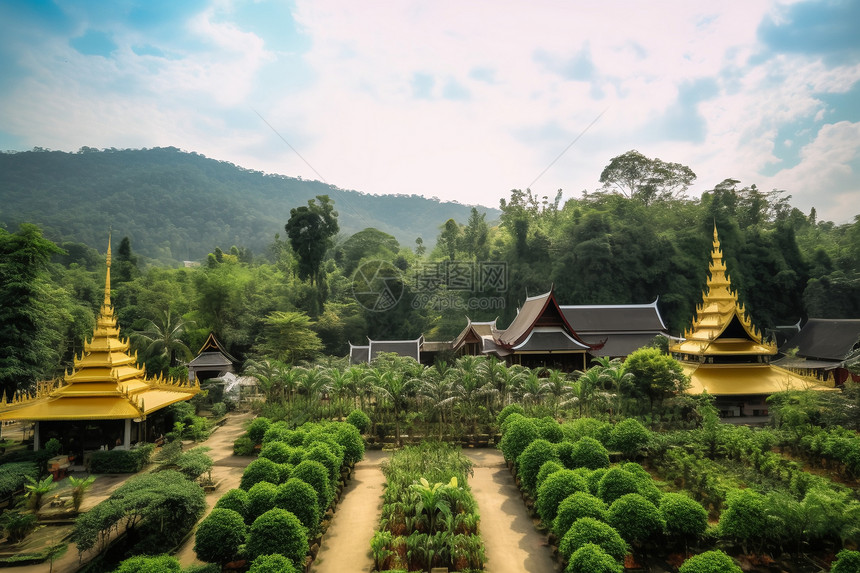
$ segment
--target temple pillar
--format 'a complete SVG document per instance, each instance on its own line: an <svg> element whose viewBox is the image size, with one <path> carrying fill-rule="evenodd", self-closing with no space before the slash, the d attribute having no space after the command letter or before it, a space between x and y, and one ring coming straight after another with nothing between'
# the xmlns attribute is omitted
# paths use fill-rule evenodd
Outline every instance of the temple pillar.
<svg viewBox="0 0 860 573"><path fill-rule="evenodd" d="M129 449L131 444L131 425L132 419L124 419L124 432L123 445L125 449Z"/></svg>
<svg viewBox="0 0 860 573"><path fill-rule="evenodd" d="M40 422L35 420L34 429L34 434L33 451L39 451L40 447Z"/></svg>

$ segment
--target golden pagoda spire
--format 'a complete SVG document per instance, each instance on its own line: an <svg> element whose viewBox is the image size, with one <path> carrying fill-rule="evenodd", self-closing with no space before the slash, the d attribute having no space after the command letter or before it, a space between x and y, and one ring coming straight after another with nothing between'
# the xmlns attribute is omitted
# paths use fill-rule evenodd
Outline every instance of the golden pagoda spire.
<svg viewBox="0 0 860 573"><path fill-rule="evenodd" d="M106 258L107 269L106 274L106 278L104 299L103 306L110 306L110 279L111 257L111 231L109 231L109 238L107 251Z"/></svg>

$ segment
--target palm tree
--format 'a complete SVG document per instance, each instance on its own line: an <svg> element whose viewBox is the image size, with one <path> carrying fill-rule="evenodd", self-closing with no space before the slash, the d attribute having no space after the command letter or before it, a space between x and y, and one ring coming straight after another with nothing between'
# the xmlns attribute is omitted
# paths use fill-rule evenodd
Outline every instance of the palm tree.
<svg viewBox="0 0 860 573"><path fill-rule="evenodd" d="M327 368L324 372L324 377L328 383L328 387L332 396L337 402L337 411L338 419L342 419L343 415L343 404L346 398L350 393L350 377L347 371L335 367L333 368Z"/></svg>
<svg viewBox="0 0 860 573"><path fill-rule="evenodd" d="M253 360L249 360L245 368L245 373L256 378L258 386L263 392L267 402L272 402L283 401L284 397L283 386L283 377L286 366L282 362L275 360L263 359L258 361Z"/></svg>
<svg viewBox="0 0 860 573"><path fill-rule="evenodd" d="M418 391L419 396L424 399L430 411L438 411L439 415L439 436L440 442L443 438L443 434L446 421L446 408L447 404L446 400L450 397L452 383L451 376L453 369L443 362L437 362L434 367L427 368L424 372Z"/></svg>
<svg viewBox="0 0 860 573"><path fill-rule="evenodd" d="M557 417L559 407L566 403L573 391L573 387L564 373L556 369L549 369L548 374L543 383L543 394L551 396L553 401L553 415Z"/></svg>
<svg viewBox="0 0 860 573"><path fill-rule="evenodd" d="M547 389L543 384L539 376L543 368L536 368L526 371L522 377L518 378L518 384L514 391L515 394L522 403L525 408L533 412L536 406L541 402L543 397L546 393Z"/></svg>
<svg viewBox="0 0 860 573"><path fill-rule="evenodd" d="M181 318L174 318L170 309L160 312L157 323L152 320L148 320L148 327L144 330L135 332L132 336L136 339L145 341L147 344L144 350L144 356L164 356L168 359L170 368L177 365L177 352L187 359L191 359L192 352L180 338L185 334L186 324Z"/></svg>
<svg viewBox="0 0 860 573"><path fill-rule="evenodd" d="M488 394L484 382L476 370L471 368L475 363L469 363L466 369L456 368L454 376L454 381L451 387L451 396L445 400L446 404L458 406L461 412L463 422L469 425L473 437L477 432L477 411L479 402Z"/></svg>
<svg viewBox="0 0 860 573"><path fill-rule="evenodd" d="M400 415L402 408L407 404L406 400L411 388L413 379L405 371L395 368L382 368L376 367L368 370L367 376L374 389L375 394L392 405L395 428L395 437L397 445L401 446L400 427Z"/></svg>
<svg viewBox="0 0 860 573"><path fill-rule="evenodd" d="M622 361L618 358L610 359L607 357L597 357L592 360L599 365L605 382L607 390L614 390L616 399L615 416L620 415L621 406L623 395L623 391L633 383L634 377L632 373L627 372Z"/></svg>
<svg viewBox="0 0 860 573"><path fill-rule="evenodd" d="M312 367L314 368L302 369L302 374L298 380L298 390L305 398L307 410L311 413L315 413L322 398L327 393L329 388L327 379L323 369L320 367Z"/></svg>

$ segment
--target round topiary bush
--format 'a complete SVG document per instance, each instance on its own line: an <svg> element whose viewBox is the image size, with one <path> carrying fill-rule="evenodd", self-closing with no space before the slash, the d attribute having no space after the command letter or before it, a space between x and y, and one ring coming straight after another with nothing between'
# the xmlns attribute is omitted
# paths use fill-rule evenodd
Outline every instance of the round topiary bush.
<svg viewBox="0 0 860 573"><path fill-rule="evenodd" d="M263 555L256 558L249 569L247 573L300 573L300 569L296 568L291 561L282 555L278 554Z"/></svg>
<svg viewBox="0 0 860 573"><path fill-rule="evenodd" d="M660 500L658 508L665 523L665 533L671 539L687 543L691 540L700 538L707 531L708 514L703 506L686 495L678 493L665 493Z"/></svg>
<svg viewBox="0 0 860 573"><path fill-rule="evenodd" d="M610 505L616 500L624 495L631 493L638 493L639 489L639 484L637 479L630 473L619 467L614 467L607 470L598 483L598 496L606 503Z"/></svg>
<svg viewBox="0 0 860 573"><path fill-rule="evenodd" d="M549 460L542 465L538 473L536 480L536 488L538 490L548 476L555 472L566 468L559 462L554 460Z"/></svg>
<svg viewBox="0 0 860 573"><path fill-rule="evenodd" d="M370 418L366 413L361 410L356 409L349 413L346 418L346 422L356 428L360 434L365 434L370 430L372 423Z"/></svg>
<svg viewBox="0 0 860 573"><path fill-rule="evenodd" d="M555 444L562 442L564 438L564 435L560 424L553 418L548 416L533 420L541 438Z"/></svg>
<svg viewBox="0 0 860 573"><path fill-rule="evenodd" d="M179 561L174 557L169 555L147 556L143 555L129 558L121 562L114 573L178 573L182 570Z"/></svg>
<svg viewBox="0 0 860 573"><path fill-rule="evenodd" d="M335 488L340 476L340 470L342 463L342 456L335 455L327 444L323 443L317 443L306 450L304 460L314 460L320 462L326 469L331 487Z"/></svg>
<svg viewBox="0 0 860 573"><path fill-rule="evenodd" d="M525 412L523 407L517 403L506 405L497 416L496 421L499 427L501 428L505 421L511 414L515 413L524 416Z"/></svg>
<svg viewBox="0 0 860 573"><path fill-rule="evenodd" d="M505 458L510 461L516 461L519 456L531 442L539 438L537 429L532 419L523 417L518 414L511 414L506 422L507 426L500 442L499 446Z"/></svg>
<svg viewBox="0 0 860 573"><path fill-rule="evenodd" d="M272 441L274 442L269 442L262 446L258 457L269 459L276 463L281 464L288 463L293 452L294 448L282 442Z"/></svg>
<svg viewBox="0 0 860 573"><path fill-rule="evenodd" d="M584 517L574 522L562 538L559 547L559 554L569 562L574 552L588 543L592 543L599 546L621 564L628 551L628 545L616 530L607 524L592 518Z"/></svg>
<svg viewBox="0 0 860 573"><path fill-rule="evenodd" d="M742 573L742 569L725 553L718 550L708 551L692 557L684 562L679 569L679 573ZM852 572L858 571L853 569Z"/></svg>
<svg viewBox="0 0 860 573"><path fill-rule="evenodd" d="M562 429L566 440L574 443L584 437L591 437L597 440L606 447L609 443L609 438L613 427L610 423L592 418L579 418L564 423Z"/></svg>
<svg viewBox="0 0 860 573"><path fill-rule="evenodd" d="M639 453L642 448L647 445L650 439L650 432L640 423L635 418L627 418L616 424L611 432L609 439L611 447L620 452L626 457L632 457Z"/></svg>
<svg viewBox="0 0 860 573"><path fill-rule="evenodd" d="M548 461L558 461L554 445L545 439L540 438L531 442L517 458L518 474L524 488L530 493L534 494L536 490L536 483L537 475L542 465Z"/></svg>
<svg viewBox="0 0 860 573"><path fill-rule="evenodd" d="M285 422L280 421L271 424L263 435L262 444L278 441L293 446L298 445L294 443L294 437L295 431L291 429Z"/></svg>
<svg viewBox="0 0 860 573"><path fill-rule="evenodd" d="M560 538L564 535L574 522L583 517L589 517L601 521L606 522L608 518L608 509L606 505L603 501L589 493L583 492L576 492L563 500L559 506L557 512L552 528L554 533Z"/></svg>
<svg viewBox="0 0 860 573"><path fill-rule="evenodd" d="M365 451L365 444L360 432L355 426L347 423L343 423L338 425L337 433L335 435L337 441L344 449L344 463L351 465L357 463L363 459Z"/></svg>
<svg viewBox="0 0 860 573"><path fill-rule="evenodd" d="M319 512L322 516L333 498L333 494L329 482L328 473L325 467L319 462L312 460L304 460L293 469L292 477L299 479L311 485L317 494Z"/></svg>
<svg viewBox="0 0 860 573"><path fill-rule="evenodd" d="M644 497L656 505L658 504L663 494L655 484L653 479L649 473L639 464L634 462L627 462L620 467L633 476L637 483L637 492Z"/></svg>
<svg viewBox="0 0 860 573"><path fill-rule="evenodd" d="M318 498L317 493L311 485L297 478L292 478L278 487L274 500L275 506L293 512L301 522L312 534L316 532L319 524L321 514L318 507Z"/></svg>
<svg viewBox="0 0 860 573"><path fill-rule="evenodd" d="M608 470L608 468L600 468L589 473L587 480L589 488L589 492L593 495L599 497L599 483Z"/></svg>
<svg viewBox="0 0 860 573"><path fill-rule="evenodd" d="M275 497L278 491L278 486L268 482L258 482L248 490L248 504L245 518L246 522L251 523L259 516L275 507Z"/></svg>
<svg viewBox="0 0 860 573"><path fill-rule="evenodd" d="M555 443L556 454L562 464L568 469L575 469L571 461L571 457L573 450L573 443L569 441L565 440L556 444Z"/></svg>
<svg viewBox="0 0 860 573"><path fill-rule="evenodd" d="M247 517L248 499L248 492L241 489L231 489L220 497L213 508L228 509L235 511L245 519Z"/></svg>
<svg viewBox="0 0 860 573"><path fill-rule="evenodd" d="M623 573L623 566L607 553L599 546L591 543L587 543L574 552L564 573Z"/></svg>
<svg viewBox="0 0 860 573"><path fill-rule="evenodd" d="M536 505L537 512L546 526L550 526L557 515L558 508L562 501L575 492L588 492L587 481L581 475L573 470L564 469L553 473L546 478L538 491Z"/></svg>
<svg viewBox="0 0 860 573"><path fill-rule="evenodd" d="M631 493L621 497L611 504L608 514L608 523L619 532L623 539L631 544L644 542L657 536L662 532L665 524L659 511L653 503L637 493Z"/></svg>
<svg viewBox="0 0 860 573"><path fill-rule="evenodd" d="M608 468L610 464L609 454L607 449L596 439L589 437L584 437L574 443L570 456L570 462L573 469L583 467L592 470L600 468Z"/></svg>
<svg viewBox="0 0 860 573"><path fill-rule="evenodd" d="M246 547L247 554L252 560L260 556L277 553L286 557L297 567L304 568L304 561L309 549L306 529L295 514L286 510L275 508L258 517L251 526L248 537Z"/></svg>
<svg viewBox="0 0 860 573"><path fill-rule="evenodd" d="M282 471L278 464L266 458L259 458L252 461L246 468L240 481L240 488L247 491L255 484L264 481L279 485Z"/></svg>
<svg viewBox="0 0 860 573"><path fill-rule="evenodd" d="M249 437L253 443L258 445L262 443L263 438L273 422L267 418L263 417L258 417L250 422L247 432Z"/></svg>
<svg viewBox="0 0 860 573"><path fill-rule="evenodd" d="M831 569L831 573L855 573L860 572L860 552L851 550L843 549L837 555Z"/></svg>
<svg viewBox="0 0 860 573"><path fill-rule="evenodd" d="M194 550L200 560L213 563L224 564L234 560L239 550L239 546L246 541L247 528L243 517L238 513L230 509L214 508L207 517L200 522L196 530Z"/></svg>

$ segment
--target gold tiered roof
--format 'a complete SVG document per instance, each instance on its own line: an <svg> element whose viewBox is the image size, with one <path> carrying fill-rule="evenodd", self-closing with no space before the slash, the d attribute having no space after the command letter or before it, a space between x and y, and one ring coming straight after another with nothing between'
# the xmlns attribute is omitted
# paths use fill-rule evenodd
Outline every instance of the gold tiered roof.
<svg viewBox="0 0 860 573"><path fill-rule="evenodd" d="M697 314L690 328L683 335L684 340L671 348L672 352L691 355L774 355L777 351L776 344L764 340L761 333L751 322L743 304L739 303L737 293L732 289L730 279L727 274L716 226L715 225L712 251L706 290L703 292L702 301L697 307Z"/></svg>
<svg viewBox="0 0 860 573"><path fill-rule="evenodd" d="M107 256L107 267L104 299L91 340L85 341L83 355L75 357L72 373L67 372L62 380L38 383L35 393L18 394L12 403L6 403L5 396L0 404L0 420L64 420L143 419L149 414L173 403L189 399L199 391L199 385L161 377L149 378L138 364L136 354L129 356L129 340L121 338L110 297L110 280L111 250L109 241Z"/></svg>

